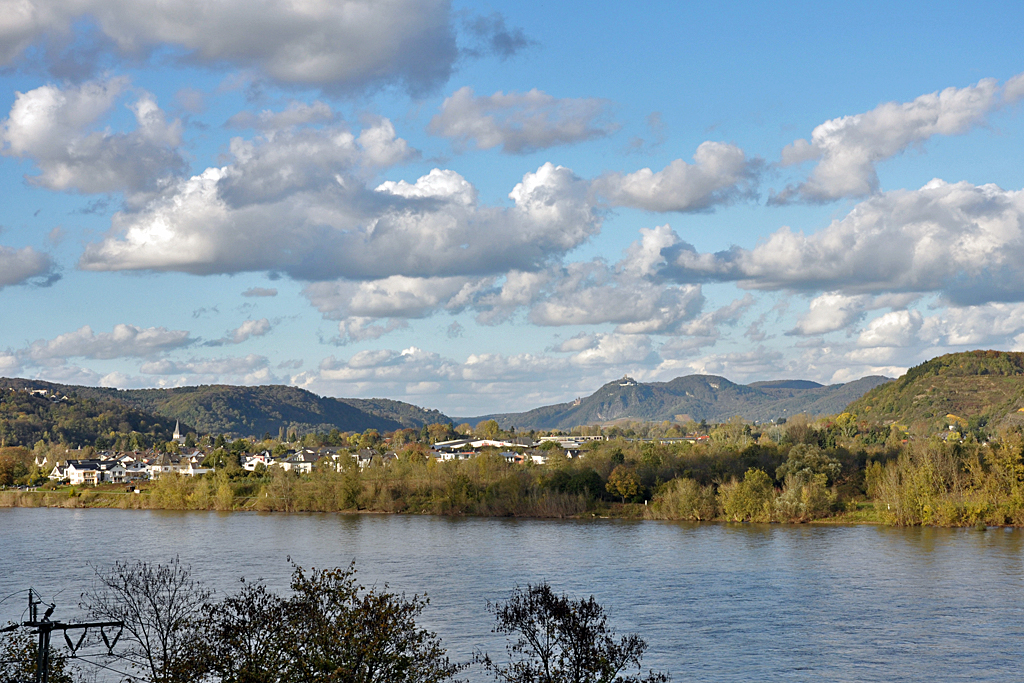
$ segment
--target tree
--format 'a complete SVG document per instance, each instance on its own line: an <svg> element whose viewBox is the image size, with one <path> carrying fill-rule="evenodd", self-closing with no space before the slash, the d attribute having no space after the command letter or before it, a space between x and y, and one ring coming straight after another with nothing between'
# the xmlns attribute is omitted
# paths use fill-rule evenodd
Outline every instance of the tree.
<svg viewBox="0 0 1024 683"><path fill-rule="evenodd" d="M500 435L500 428L499 423L495 420L492 419L479 422L474 429L474 434L480 438L489 439L497 439Z"/></svg>
<svg viewBox="0 0 1024 683"><path fill-rule="evenodd" d="M723 499L723 507L727 518L734 521L744 521L767 522L771 521L775 497L775 493L771 478L761 469L751 468L745 472L743 481L720 487L720 493Z"/></svg>
<svg viewBox="0 0 1024 683"><path fill-rule="evenodd" d="M293 629L288 645L291 665L287 680L296 683L438 683L451 680L462 667L450 662L435 633L417 627L415 621L427 603L427 599L388 592L386 584L382 590L364 588L356 583L354 565L346 569L312 570L308 574L295 565L291 585L294 595L288 603L289 619Z"/></svg>
<svg viewBox="0 0 1024 683"><path fill-rule="evenodd" d="M498 663L488 654L477 654L475 658L495 680L505 683L664 683L670 679L663 673L650 672L642 677L641 661L648 644L635 633L617 639L608 626L605 612L592 595L589 599L574 600L563 594L558 596L547 583L535 586L529 584L526 589L516 588L507 602L487 606L495 615L497 623L493 631L514 638L506 647L508 663ZM619 674L636 666L636 674L625 676Z"/></svg>
<svg viewBox="0 0 1024 683"><path fill-rule="evenodd" d="M219 680L225 683L275 683L286 680L290 663L286 645L292 635L287 601L267 589L262 583L245 583L243 578L243 586L240 592L218 603L205 606L207 633L211 656L209 660L213 672Z"/></svg>
<svg viewBox="0 0 1024 683"><path fill-rule="evenodd" d="M207 666L196 644L202 642L202 610L212 593L191 576L191 569L176 558L166 565L137 562L117 562L106 572L95 571L95 585L90 591L83 593L80 606L92 617L105 621L120 621L124 622L123 654L132 667L140 671L153 683L189 683L198 679Z"/></svg>
<svg viewBox="0 0 1024 683"><path fill-rule="evenodd" d="M18 683L35 680L38 664L38 643L36 638L23 630L0 634L0 680L4 683ZM47 677L50 683L71 683L76 680L75 670L71 666L65 650L51 647L48 657ZM9 627L16 626L10 623Z"/></svg>
<svg viewBox="0 0 1024 683"><path fill-rule="evenodd" d="M359 448L374 449L378 447L382 442L379 432L375 429L369 428L363 432L358 442Z"/></svg>
<svg viewBox="0 0 1024 683"><path fill-rule="evenodd" d="M637 495L640 490L640 479L636 472L631 468L625 465L618 465L611 473L606 484L606 490L610 493L621 496L624 504L626 497L631 498Z"/></svg>
<svg viewBox="0 0 1024 683"><path fill-rule="evenodd" d="M776 479L784 482L789 475L796 475L807 480L818 474L824 474L829 483L834 482L842 470L842 464L836 459L828 455L815 445L797 444L790 449L786 462L776 469Z"/></svg>

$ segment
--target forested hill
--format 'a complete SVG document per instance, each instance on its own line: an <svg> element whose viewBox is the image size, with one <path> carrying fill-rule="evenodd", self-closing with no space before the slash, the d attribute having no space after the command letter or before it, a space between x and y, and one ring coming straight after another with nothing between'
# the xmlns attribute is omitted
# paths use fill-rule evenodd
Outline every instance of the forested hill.
<svg viewBox="0 0 1024 683"><path fill-rule="evenodd" d="M113 433L119 435L123 449L145 448L155 443L164 442L171 438L175 425L174 418L158 416L120 401L100 396L86 396L76 393L75 388L40 382L3 379L0 391L0 446L24 446L30 448L38 441L60 442L74 446L102 444ZM188 430L189 424L182 420L182 430ZM46 394L32 393L33 390L48 390Z"/></svg>
<svg viewBox="0 0 1024 683"><path fill-rule="evenodd" d="M950 415L965 423L996 426L1024 425L1024 372L1024 353L979 350L941 356L914 367L894 382L874 389L849 406L849 410L862 419L903 424L916 433L927 433L945 429L956 421Z"/></svg>
<svg viewBox="0 0 1024 683"><path fill-rule="evenodd" d="M301 435L309 432L350 431L364 431L372 428L383 432L408 427L419 428L426 424L449 422L449 418L440 412L386 399L341 399L318 396L301 388L277 385L263 386L239 386L215 385L159 389L122 390L105 388L58 385L44 382L18 379L0 379L0 387L45 388L99 401L115 402L136 410L155 414L169 420L172 428L174 420L179 420L201 434L223 434L229 436L261 436L266 433L277 436L282 428Z"/></svg>
<svg viewBox="0 0 1024 683"><path fill-rule="evenodd" d="M724 422L737 415L748 421L765 421L802 413L814 415L840 413L845 406L875 386L892 380L880 376L867 377L850 383L825 386L814 382L791 380L740 385L721 377L710 375L691 375L660 383L637 383L627 378L606 384L590 396L574 402L551 405L520 413L495 414L471 418L456 418L457 422L465 421L474 424L480 420L495 419L503 429L514 425L517 429L566 429L579 425L607 423L624 419L656 421L706 420L710 422Z"/></svg>

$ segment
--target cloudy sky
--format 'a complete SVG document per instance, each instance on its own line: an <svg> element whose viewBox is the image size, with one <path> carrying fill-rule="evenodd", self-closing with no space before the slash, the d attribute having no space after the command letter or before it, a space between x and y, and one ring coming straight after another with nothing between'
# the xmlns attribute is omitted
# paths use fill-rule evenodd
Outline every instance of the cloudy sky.
<svg viewBox="0 0 1024 683"><path fill-rule="evenodd" d="M0 0L0 375L125 388L217 383L298 385L323 395L396 398L464 417L572 399L626 373L644 382L706 372L742 382L782 377L841 383L869 374L895 375L934 355L973 348L1024 349L1024 77L1017 3L774 3L448 2L441 0L162 0Z"/></svg>

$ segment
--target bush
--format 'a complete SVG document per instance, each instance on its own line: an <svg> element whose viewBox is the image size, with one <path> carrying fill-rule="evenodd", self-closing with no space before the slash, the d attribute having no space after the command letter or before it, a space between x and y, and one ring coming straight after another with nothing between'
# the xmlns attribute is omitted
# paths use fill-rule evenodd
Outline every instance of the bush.
<svg viewBox="0 0 1024 683"><path fill-rule="evenodd" d="M732 521L768 522L772 520L774 504L775 493L771 478L761 469L747 469L742 482L733 482L729 485L720 487L719 492L722 499L721 504L727 518Z"/></svg>
<svg viewBox="0 0 1024 683"><path fill-rule="evenodd" d="M716 496L712 486L700 486L694 479L680 478L667 483L654 498L652 507L655 518L668 519L681 519L695 521L701 521L713 519L718 513L718 506Z"/></svg>

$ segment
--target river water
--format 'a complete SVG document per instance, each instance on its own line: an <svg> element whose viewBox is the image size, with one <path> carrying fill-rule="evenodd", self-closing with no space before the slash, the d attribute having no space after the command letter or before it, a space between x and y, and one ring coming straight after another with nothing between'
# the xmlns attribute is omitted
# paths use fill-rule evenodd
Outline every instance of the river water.
<svg viewBox="0 0 1024 683"><path fill-rule="evenodd" d="M697 524L662 522L520 520L411 516L36 509L1 509L0 528L0 621L23 619L26 589L31 586L58 605L54 618L74 619L79 594L89 587L94 567L104 568L118 558L165 562L176 555L221 596L236 589L239 576L262 580L286 593L291 559L304 567L344 566L355 560L362 585L389 583L391 590L430 596L421 624L440 634L453 660L467 661L474 651L504 652L504 641L489 633L494 621L485 603L506 598L513 587L544 581L579 598L594 595L610 614L610 622L618 633L637 632L650 643L644 665L670 673L676 681L1024 681L1024 530ZM488 680L472 669L465 675L472 681Z"/></svg>

